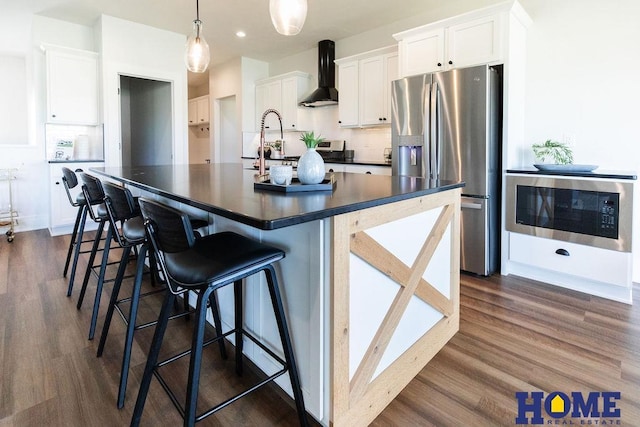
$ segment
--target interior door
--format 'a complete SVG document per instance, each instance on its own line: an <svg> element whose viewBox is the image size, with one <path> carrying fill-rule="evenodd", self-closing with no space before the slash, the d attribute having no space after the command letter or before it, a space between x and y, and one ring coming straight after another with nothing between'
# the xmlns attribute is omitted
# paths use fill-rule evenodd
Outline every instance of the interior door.
<svg viewBox="0 0 640 427"><path fill-rule="evenodd" d="M121 128L121 161L122 166L135 166L164 165L173 163L172 90L170 82L152 80L121 75L120 80Z"/></svg>

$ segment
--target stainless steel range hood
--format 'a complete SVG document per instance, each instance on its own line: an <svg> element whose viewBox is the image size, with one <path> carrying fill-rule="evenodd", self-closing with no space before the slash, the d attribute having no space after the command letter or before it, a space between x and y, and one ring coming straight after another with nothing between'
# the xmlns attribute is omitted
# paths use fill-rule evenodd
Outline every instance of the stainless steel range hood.
<svg viewBox="0 0 640 427"><path fill-rule="evenodd" d="M338 104L338 92L335 86L335 43L330 40L323 40L318 43L318 88L312 92L309 96L299 103L300 106L309 107L320 107Z"/></svg>

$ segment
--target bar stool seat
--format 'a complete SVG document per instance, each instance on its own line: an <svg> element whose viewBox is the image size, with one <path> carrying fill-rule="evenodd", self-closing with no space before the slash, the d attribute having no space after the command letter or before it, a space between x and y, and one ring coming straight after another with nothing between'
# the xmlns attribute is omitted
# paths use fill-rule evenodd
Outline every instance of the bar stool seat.
<svg viewBox="0 0 640 427"><path fill-rule="evenodd" d="M159 266L167 280L168 288L155 331L132 418L131 425L136 427L140 422L152 376L157 378L184 419L184 426L191 426L235 401L287 372L290 378L300 424L304 426L308 424L295 358L273 264L286 256L283 251L232 232L220 232L197 239L189 226L188 217L182 212L152 200L140 198L140 205L149 238ZM203 346L220 341L231 334L235 334L235 365L237 374L241 376L243 369L243 337L250 339L283 368L257 384L198 415L196 409ZM243 327L243 278L264 271L284 354L284 361ZM172 304L177 295L187 291L192 291L197 293L196 316L191 349L157 362ZM234 299L235 323L233 329L204 342L207 303L219 288L230 284L234 285ZM159 368L186 355L190 355L186 402L183 408L160 373Z"/></svg>

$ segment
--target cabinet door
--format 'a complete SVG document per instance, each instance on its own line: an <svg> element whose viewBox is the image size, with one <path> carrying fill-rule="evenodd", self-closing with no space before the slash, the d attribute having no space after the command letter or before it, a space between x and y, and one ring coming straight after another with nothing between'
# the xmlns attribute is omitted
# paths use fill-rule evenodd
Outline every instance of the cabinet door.
<svg viewBox="0 0 640 427"><path fill-rule="evenodd" d="M256 103L257 129L259 132L261 125L261 119L264 112L268 109L274 109L281 112L282 108L282 102L281 98L282 88L282 84L281 80L270 82L256 86ZM265 120L265 130L279 130L279 123L277 117L273 114L269 114Z"/></svg>
<svg viewBox="0 0 640 427"><path fill-rule="evenodd" d="M98 104L97 57L91 54L83 55L51 51L47 51L46 56L47 78L47 121L53 123L76 124L96 125L98 121Z"/></svg>
<svg viewBox="0 0 640 427"><path fill-rule="evenodd" d="M447 68L457 68L489 63L499 61L502 57L501 49L500 24L500 15L493 15L486 17L449 27L447 31Z"/></svg>
<svg viewBox="0 0 640 427"><path fill-rule="evenodd" d="M439 28L431 31L405 38L400 42L399 47L402 59L401 68L402 77L444 70L444 48L445 32L444 28Z"/></svg>
<svg viewBox="0 0 640 427"><path fill-rule="evenodd" d="M359 61L359 70L360 84L359 91L360 125L375 125L384 124L384 91L385 89L383 56L377 56Z"/></svg>
<svg viewBox="0 0 640 427"><path fill-rule="evenodd" d="M383 61L385 75L384 76L384 88L383 115L384 123L391 124L391 89L393 81L399 79L399 67L398 54L394 53L383 56L384 62Z"/></svg>
<svg viewBox="0 0 640 427"><path fill-rule="evenodd" d="M282 108L280 112L282 115L284 130L298 130L298 77L291 77L282 80L282 89L281 102Z"/></svg>
<svg viewBox="0 0 640 427"><path fill-rule="evenodd" d="M197 124L202 124L209 123L209 97L205 96L197 100Z"/></svg>
<svg viewBox="0 0 640 427"><path fill-rule="evenodd" d="M339 66L339 102L338 106L339 112L339 125L345 127L358 125L359 117L359 84L358 61L353 61Z"/></svg>
<svg viewBox="0 0 640 427"><path fill-rule="evenodd" d="M188 103L188 123L191 127L191 125L196 125L198 121L197 102L197 100L189 100Z"/></svg>

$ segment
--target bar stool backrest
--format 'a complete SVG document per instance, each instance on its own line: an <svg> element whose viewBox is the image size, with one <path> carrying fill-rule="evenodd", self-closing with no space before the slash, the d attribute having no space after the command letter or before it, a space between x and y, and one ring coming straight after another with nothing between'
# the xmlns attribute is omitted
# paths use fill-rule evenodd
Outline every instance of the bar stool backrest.
<svg viewBox="0 0 640 427"><path fill-rule="evenodd" d="M160 252L173 253L182 252L187 250L193 246L195 242L195 236L191 227L189 219L185 213L156 201L141 197L139 201L141 211L146 224L147 230L151 232L152 240Z"/></svg>
<svg viewBox="0 0 640 427"><path fill-rule="evenodd" d="M70 190L74 188L78 185L78 181L76 173L69 168L63 167L62 170L63 175L62 178L63 183L68 198L71 205L75 207L79 206L76 200L72 197ZM77 169L76 172L82 172L82 169Z"/></svg>
<svg viewBox="0 0 640 427"><path fill-rule="evenodd" d="M177 253L185 251L191 248L195 243L196 238L191 226L189 218L185 213L161 203L140 196L139 201L140 209L145 222L146 231L163 274L170 279L172 277L168 270L166 265L165 254ZM170 290L174 293L180 293L184 291L175 286L174 280L168 280Z"/></svg>
<svg viewBox="0 0 640 427"><path fill-rule="evenodd" d="M97 205L104 203L104 199L105 195L101 181L97 178L89 174L82 172L80 176L83 183L82 189L87 203L90 206L89 211L91 218L95 221L99 220L98 216L91 207Z"/></svg>
<svg viewBox="0 0 640 427"><path fill-rule="evenodd" d="M136 216L140 213L137 209L134 197L128 189L110 182L103 182L103 189L105 196L105 201L106 207L114 221L124 221Z"/></svg>
<svg viewBox="0 0 640 427"><path fill-rule="evenodd" d="M125 239L121 233L123 228L118 226L118 222L122 223L127 220L140 215L140 212L137 207L133 196L130 191L126 188L107 181L102 184L105 195L104 201L112 230L121 230L115 233L115 236L121 246L124 246Z"/></svg>

